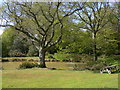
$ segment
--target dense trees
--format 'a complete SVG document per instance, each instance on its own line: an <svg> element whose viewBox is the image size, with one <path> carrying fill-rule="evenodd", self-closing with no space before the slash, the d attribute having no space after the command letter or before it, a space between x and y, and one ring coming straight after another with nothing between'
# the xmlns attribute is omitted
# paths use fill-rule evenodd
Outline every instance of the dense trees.
<svg viewBox="0 0 120 90"><path fill-rule="evenodd" d="M5 56L9 56L8 52L10 51L11 47L13 44L14 39L16 35L15 35L14 31L10 29L6 29L3 34L2 37L2 56L4 57Z"/></svg>
<svg viewBox="0 0 120 90"><path fill-rule="evenodd" d="M75 3L77 2L69 3L59 3L61 2L53 3L54 2L48 3L43 3L33 2L25 3L16 2L12 3L5 3L5 4L3 8L3 14L1 18L7 21L0 26L5 27L11 27L12 31L7 30L3 35L3 51L4 56L8 56L7 54L5 53L9 51L9 56L16 56L15 55L16 52L20 52L23 56L27 56L37 55L39 52L40 63L42 67L46 67L45 62L45 56L46 52L53 54L58 52L60 54L61 52L68 55L78 55L85 54L89 55L94 56L94 61L97 61L97 57L103 55L109 56L116 53L117 47L119 50L118 44L119 46L118 35L116 35L116 29L118 24L117 13L117 9L118 8L114 7L114 4L104 3L100 3L96 2L92 3ZM5 47L11 46L10 49L4 50L6 49ZM12 30L16 30L20 32L13 32ZM7 40L11 41L8 44ZM9 35L6 34L8 33Z"/></svg>
<svg viewBox="0 0 120 90"><path fill-rule="evenodd" d="M12 56L10 57L15 56L26 56L26 54L28 50L28 46L29 42L26 42L26 38L23 36L18 32L17 32L10 28L6 28L8 29L5 29L4 33L0 36L2 36L2 56L5 57Z"/></svg>
<svg viewBox="0 0 120 90"><path fill-rule="evenodd" d="M81 21L81 19L84 24L85 25L80 28L83 28L92 32L93 44L93 50L94 60L97 61L97 42L96 44L97 33L104 28L104 27L108 22L108 21L107 17L111 14L112 10L111 11L111 12L108 11L110 7L109 8L109 3L105 3L101 2L101 3L96 2L94 3L89 3L85 4L85 7L81 10L80 10L75 13L79 16L78 17L77 19Z"/></svg>

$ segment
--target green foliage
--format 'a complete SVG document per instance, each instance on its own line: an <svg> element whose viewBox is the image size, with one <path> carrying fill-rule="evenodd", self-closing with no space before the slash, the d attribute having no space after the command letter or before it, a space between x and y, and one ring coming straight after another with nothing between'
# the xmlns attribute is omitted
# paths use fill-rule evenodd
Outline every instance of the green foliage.
<svg viewBox="0 0 120 90"><path fill-rule="evenodd" d="M98 39L97 37L97 43L98 53L102 54L100 55L104 55L108 56L113 55L117 53L117 47L118 49L117 45L116 34L115 35L116 31L115 33L114 29L111 29L112 27L108 25L110 27L107 27L99 32L97 35Z"/></svg>
<svg viewBox="0 0 120 90"><path fill-rule="evenodd" d="M53 59L51 60L55 59L54 55L52 54L46 53L46 57L45 58L50 60Z"/></svg>
<svg viewBox="0 0 120 90"><path fill-rule="evenodd" d="M82 54L81 57L81 62L87 63L85 62L93 61L93 57L90 55L86 54Z"/></svg>
<svg viewBox="0 0 120 90"><path fill-rule="evenodd" d="M55 59L59 60L63 61L61 60L66 60L70 59L69 56L70 55L62 52L59 52L54 54Z"/></svg>
<svg viewBox="0 0 120 90"><path fill-rule="evenodd" d="M24 69L36 67L39 67L38 63L33 62L29 62L27 61L25 62L24 62L21 64L19 66L20 69Z"/></svg>
<svg viewBox="0 0 120 90"><path fill-rule="evenodd" d="M72 53L70 54L69 55L70 59L74 62L80 62L81 60L82 59L80 54L76 54Z"/></svg>
<svg viewBox="0 0 120 90"><path fill-rule="evenodd" d="M12 30L12 28L7 28L3 34L2 35L2 56L4 57L13 56L11 57L18 56L26 56L26 55L28 51L28 44L29 44L26 39L28 39L24 36L20 34L22 33L18 33L17 31Z"/></svg>
<svg viewBox="0 0 120 90"><path fill-rule="evenodd" d="M38 56L38 52L34 46L32 45L29 46L29 52L28 50L27 56Z"/></svg>
<svg viewBox="0 0 120 90"><path fill-rule="evenodd" d="M115 58L110 57L102 56L104 57L100 57L99 60L101 62L107 65L118 65L118 60L113 59Z"/></svg>
<svg viewBox="0 0 120 90"><path fill-rule="evenodd" d="M2 56L5 57L10 55L8 54L13 44L13 42L15 37L15 33L11 28L7 28L9 29L6 29L2 35Z"/></svg>
<svg viewBox="0 0 120 90"><path fill-rule="evenodd" d="M21 33L17 32L16 33L17 36L14 38L13 45L12 44L11 48L9 52L9 56L13 57L16 56L14 57L18 57L22 56L23 57L24 55L25 57L28 52L29 44L29 43L27 39L27 37L23 36Z"/></svg>
<svg viewBox="0 0 120 90"><path fill-rule="evenodd" d="M12 50L14 51L10 50L9 52L9 56L14 57L24 57L26 55L21 52L17 50Z"/></svg>
<svg viewBox="0 0 120 90"><path fill-rule="evenodd" d="M79 28L85 26L89 28L90 28L90 26L86 24L81 20L80 19L76 20L76 14L74 14L70 16L63 20L64 26L62 35L63 34L61 43L47 50L48 55L46 58L52 57L54 53L54 57L59 60L67 60L80 61L86 63L89 68L97 69L101 66L115 64L115 66L120 59L120 55L116 55L120 50L118 49L119 47L119 39L120 35L119 34L119 30L117 30L118 25L117 12L116 5L114 5L107 10L108 12L103 13L107 8L102 7L99 12L100 13L98 16L97 9L96 9L94 13L91 9L100 8L98 3L87 3L84 8L83 10L84 12L81 11L81 16L83 16L83 20L84 19L89 22L90 17L92 21L92 22L88 23L94 26L91 29L93 32L96 27L98 29L96 38L97 54L99 57L97 62L94 62L92 57L93 55L93 47L92 32L87 29L83 29ZM19 17L24 21L20 23L27 32L32 33L33 37L37 34L36 38L38 39L38 44L37 42L33 43L40 47L39 42L43 36L37 33L45 33L40 28L38 31L39 25L38 27L36 22L35 24L34 18L32 21L32 16L30 12L29 12L31 9L31 12L35 13L36 16L39 24L44 28L48 28L47 36L46 39L45 44L50 40L50 36L52 39L51 44L55 41L56 41L59 36L60 32L60 26L59 24L54 27L55 30L53 38L51 36L52 31L52 27L48 27L50 26L51 22L49 24L49 20L52 20L52 18L49 14L53 15L55 11L56 14L56 9L55 3L54 3L52 8L49 13L47 13L49 9L48 10L49 5L46 3L33 3L32 8L29 4L31 3L26 3L27 6L28 4L31 8L23 7L26 10L24 11L20 11L20 7L16 8L17 13L21 13L21 12L25 14L24 17ZM28 38L24 35L20 33L18 34L10 28L9 28L7 29L6 29L2 36L2 40L0 40L1 43L2 41L2 53L4 57L7 56L32 56L36 56L38 55L38 51L36 50L34 46ZM48 20L47 21L39 8L39 4L41 6L45 14L48 19ZM96 17L92 16L94 17L89 16L89 18L88 19L86 15L90 15L91 13L95 14ZM59 21L55 14L55 19L54 24ZM14 10L13 6L16 5L11 3L10 8ZM107 21L108 22L104 27L103 29L102 25ZM15 18L15 15L11 15L13 14L12 12L10 17ZM61 18L63 14L60 10L60 18ZM111 11L113 7L115 9L112 13ZM7 8L3 8L7 11ZM103 58L102 55L106 55ZM27 13L25 11L28 11L28 16ZM69 7L73 4L70 4ZM110 16L107 15L111 14L110 15ZM106 15L105 16L105 17L102 16ZM51 26L55 26L53 25L51 25ZM66 5L68 4L63 4ZM87 9L89 8L90 10ZM97 27L98 24L98 28Z"/></svg>
<svg viewBox="0 0 120 90"><path fill-rule="evenodd" d="M76 25L77 27L77 24L73 25L73 27L70 27L74 30L69 29L68 31L67 28L65 33L64 31L62 42L59 47L61 51L65 52L66 53L83 54L82 53L88 54L92 53L92 45L91 41L90 32L86 32L86 31L79 30L79 28L75 28Z"/></svg>
<svg viewBox="0 0 120 90"><path fill-rule="evenodd" d="M97 61L98 62L93 61L89 61L88 63L87 61L87 67L89 70L96 71L101 71L99 70L106 66L104 63Z"/></svg>
<svg viewBox="0 0 120 90"><path fill-rule="evenodd" d="M90 60L86 62L87 68L89 68L89 69L94 71L99 70L106 66L115 65L118 67L119 67L118 60L114 58L112 57L114 56L110 57L102 56L100 57L99 57L97 61Z"/></svg>
<svg viewBox="0 0 120 90"><path fill-rule="evenodd" d="M111 55L113 56L109 56L115 60L120 61L120 55Z"/></svg>

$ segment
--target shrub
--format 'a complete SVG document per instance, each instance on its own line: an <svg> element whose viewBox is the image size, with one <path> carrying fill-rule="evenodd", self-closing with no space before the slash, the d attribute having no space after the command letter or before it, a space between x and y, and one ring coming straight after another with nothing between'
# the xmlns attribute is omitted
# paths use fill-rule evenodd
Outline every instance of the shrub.
<svg viewBox="0 0 120 90"><path fill-rule="evenodd" d="M86 63L86 68L93 71L97 71L101 69L106 66L106 64L102 62L98 61L90 61Z"/></svg>
<svg viewBox="0 0 120 90"><path fill-rule="evenodd" d="M39 67L38 63L32 62L27 62L29 61L26 62L22 62L24 63L20 64L19 68L22 69L32 68L35 67Z"/></svg>
<svg viewBox="0 0 120 90"><path fill-rule="evenodd" d="M107 57L103 56L105 57L100 57L98 60L103 63L107 65L118 65L118 61L120 60L117 60L112 57Z"/></svg>
<svg viewBox="0 0 120 90"><path fill-rule="evenodd" d="M91 68L92 71L97 71L103 68L104 67L106 66L102 63L98 63L100 64L94 64Z"/></svg>

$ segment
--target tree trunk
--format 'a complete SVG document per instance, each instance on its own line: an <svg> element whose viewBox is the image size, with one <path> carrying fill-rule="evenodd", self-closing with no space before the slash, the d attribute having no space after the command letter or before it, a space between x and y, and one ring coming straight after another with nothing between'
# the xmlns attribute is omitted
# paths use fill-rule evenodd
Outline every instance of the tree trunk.
<svg viewBox="0 0 120 90"><path fill-rule="evenodd" d="M93 32L93 60L96 61L97 61L97 54L96 41L96 32Z"/></svg>
<svg viewBox="0 0 120 90"><path fill-rule="evenodd" d="M40 67L42 68L46 68L45 59L45 51L41 50L39 50L39 54L40 62Z"/></svg>

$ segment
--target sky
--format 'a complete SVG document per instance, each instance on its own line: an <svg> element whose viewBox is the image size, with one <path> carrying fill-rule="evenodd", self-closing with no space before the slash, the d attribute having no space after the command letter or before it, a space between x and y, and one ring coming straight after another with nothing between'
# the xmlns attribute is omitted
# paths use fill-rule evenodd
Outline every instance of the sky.
<svg viewBox="0 0 120 90"><path fill-rule="evenodd" d="M5 28L1 28L0 26L0 35L3 33L4 29ZM1 5L3 0L0 0L0 5ZM1 24L1 19L0 22Z"/></svg>
<svg viewBox="0 0 120 90"><path fill-rule="evenodd" d="M2 35L2 34L4 30L5 29L1 29L0 27L0 35Z"/></svg>

